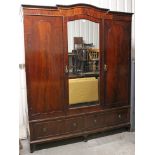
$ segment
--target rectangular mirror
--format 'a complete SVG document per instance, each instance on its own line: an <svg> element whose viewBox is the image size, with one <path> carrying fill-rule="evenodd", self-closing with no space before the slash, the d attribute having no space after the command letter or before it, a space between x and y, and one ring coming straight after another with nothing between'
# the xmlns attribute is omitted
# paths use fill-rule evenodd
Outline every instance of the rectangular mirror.
<svg viewBox="0 0 155 155"><path fill-rule="evenodd" d="M100 62L99 53L100 49L99 48L99 23L96 23L85 19L81 19L79 20L70 21L67 23L68 39L68 58L69 82L69 106L72 107L77 106L94 105L99 104L99 60Z"/></svg>

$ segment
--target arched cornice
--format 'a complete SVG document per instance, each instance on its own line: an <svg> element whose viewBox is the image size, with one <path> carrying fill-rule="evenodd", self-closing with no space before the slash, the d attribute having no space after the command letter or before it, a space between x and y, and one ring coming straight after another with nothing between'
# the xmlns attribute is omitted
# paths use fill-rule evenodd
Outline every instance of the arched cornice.
<svg viewBox="0 0 155 155"><path fill-rule="evenodd" d="M95 9L97 10L104 11L106 12L110 10L105 8L100 8L93 5L81 3L77 3L79 4L67 5L56 5L58 8L63 9L68 9L81 7L79 8L83 7L87 8L85 7Z"/></svg>

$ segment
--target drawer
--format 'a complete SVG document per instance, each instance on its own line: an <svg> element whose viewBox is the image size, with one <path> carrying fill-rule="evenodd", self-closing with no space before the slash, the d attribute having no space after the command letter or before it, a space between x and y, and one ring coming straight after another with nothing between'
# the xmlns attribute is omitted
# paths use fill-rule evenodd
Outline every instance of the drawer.
<svg viewBox="0 0 155 155"><path fill-rule="evenodd" d="M31 134L32 140L35 140L48 137L52 137L61 135L65 134L69 134L78 132L83 131L84 127L84 118L82 117L74 117L76 118L71 118L59 120L48 121L44 122L39 122L30 124L31 128Z"/></svg>
<svg viewBox="0 0 155 155"><path fill-rule="evenodd" d="M118 125L116 124L126 123L130 121L129 115L130 116L129 114L130 110L126 108L125 109L113 110L115 111L107 112L105 113L104 118L105 119L104 122L106 125L107 126Z"/></svg>
<svg viewBox="0 0 155 155"><path fill-rule="evenodd" d="M64 130L65 128L65 133L72 133L79 132L84 130L84 118L82 117L77 117L73 118L67 119L65 121L65 127Z"/></svg>
<svg viewBox="0 0 155 155"><path fill-rule="evenodd" d="M55 120L53 121L43 122L33 123L32 126L32 132L31 136L33 133L33 139L38 139L46 137L58 135L63 132L64 124L65 123L61 120Z"/></svg>
<svg viewBox="0 0 155 155"><path fill-rule="evenodd" d="M86 116L85 124L86 128L86 130L91 130L99 128L107 127L122 124L120 123L125 123L129 122L129 109L125 108L124 109L112 110L99 113L89 114Z"/></svg>

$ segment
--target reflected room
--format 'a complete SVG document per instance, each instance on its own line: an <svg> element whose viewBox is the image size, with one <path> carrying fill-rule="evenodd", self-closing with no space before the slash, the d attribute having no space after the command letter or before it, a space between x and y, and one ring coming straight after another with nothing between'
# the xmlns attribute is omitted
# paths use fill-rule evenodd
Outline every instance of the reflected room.
<svg viewBox="0 0 155 155"><path fill-rule="evenodd" d="M68 57L69 85L69 106L71 107L84 106L90 106L94 105L99 104L99 71L100 69L99 64L100 59L99 58L99 23L96 23L85 19L82 19L78 20L70 21L67 23L68 39Z"/></svg>

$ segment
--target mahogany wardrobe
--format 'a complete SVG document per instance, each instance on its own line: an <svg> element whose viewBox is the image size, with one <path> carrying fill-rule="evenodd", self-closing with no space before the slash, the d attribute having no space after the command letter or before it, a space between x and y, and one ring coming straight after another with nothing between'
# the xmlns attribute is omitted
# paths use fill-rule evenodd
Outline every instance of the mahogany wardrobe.
<svg viewBox="0 0 155 155"><path fill-rule="evenodd" d="M26 79L27 89L28 113L28 118L29 124L28 131L31 153L35 150L36 144L82 136L86 140L89 134L122 128L130 128L130 85L131 63L131 27L132 13L128 13L111 11L109 9L101 8L86 4L75 4L66 6L62 5L50 6L44 6L22 5L23 9L24 21L25 56Z"/></svg>

